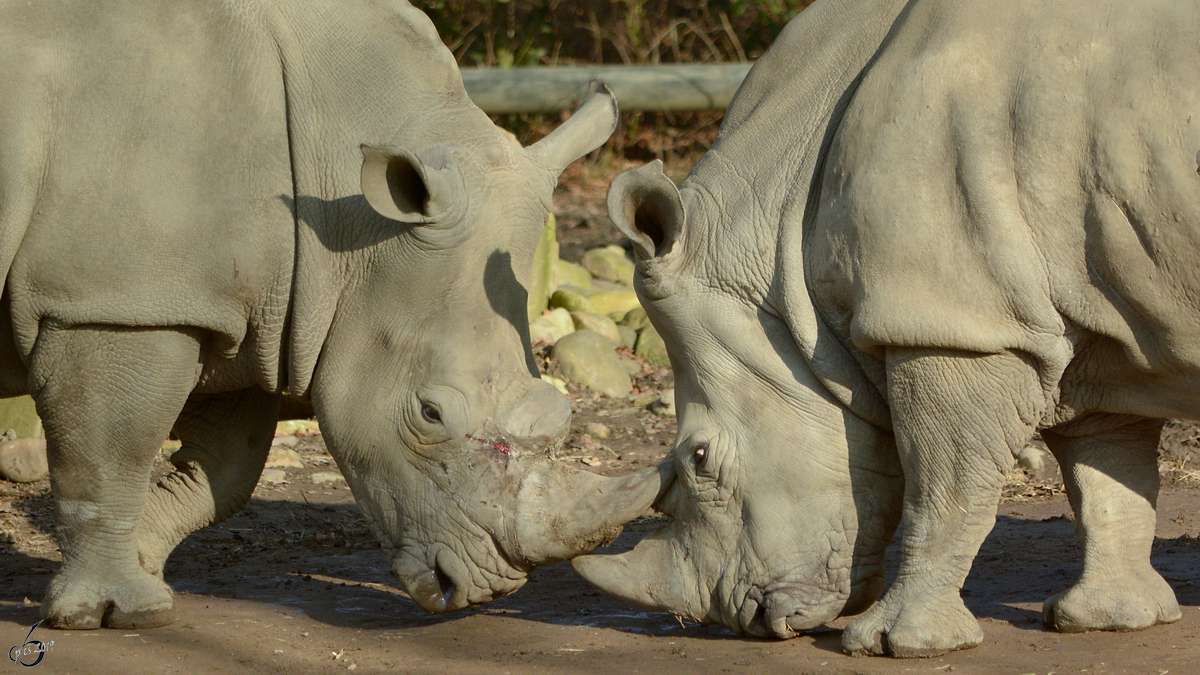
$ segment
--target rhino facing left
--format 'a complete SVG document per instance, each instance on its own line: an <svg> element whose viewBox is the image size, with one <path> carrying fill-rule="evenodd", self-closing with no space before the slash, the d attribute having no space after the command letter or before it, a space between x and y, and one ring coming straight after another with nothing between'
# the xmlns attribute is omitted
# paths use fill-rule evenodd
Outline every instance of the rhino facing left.
<svg viewBox="0 0 1200 675"><path fill-rule="evenodd" d="M1200 418L1200 278L1194 272L1200 241L1200 93L1199 4L1168 0L993 3L989 0L818 0L793 19L751 71L726 112L716 141L678 189L656 163L621 174L610 189L609 214L635 244L638 294L671 353L679 414L674 483L657 507L673 520L621 556L582 556L572 563L590 582L637 604L756 636L786 638L849 614L841 645L847 653L926 657L979 645L985 634L960 593L974 558L993 525L1005 476L1027 440L1038 430L1060 463L1082 550L1081 576L1042 606L1045 625L1063 631L1142 629L1183 616L1173 588L1151 565L1159 484L1157 446L1164 418ZM884 553L899 523L899 565L889 588Z"/></svg>
<svg viewBox="0 0 1200 675"><path fill-rule="evenodd" d="M5 3L0 14L0 267L6 274L0 318L0 396L33 394L45 427L63 559L42 604L47 623L60 628L150 627L171 621L174 599L161 574L168 553L190 532L230 516L247 502L266 459L283 390L311 398L330 448L409 595L429 612L449 611L515 591L535 565L588 551L656 498L662 484L658 470L615 479L568 471L548 456L565 435L571 409L562 394L540 380L528 345L525 286L557 176L567 164L604 143L616 124L616 102L604 87L595 87L568 121L530 148L515 147L466 96L456 65L425 15L406 3L371 0L192 1L161 4L116 0ZM150 464L172 428L182 441L173 473L150 486Z"/></svg>

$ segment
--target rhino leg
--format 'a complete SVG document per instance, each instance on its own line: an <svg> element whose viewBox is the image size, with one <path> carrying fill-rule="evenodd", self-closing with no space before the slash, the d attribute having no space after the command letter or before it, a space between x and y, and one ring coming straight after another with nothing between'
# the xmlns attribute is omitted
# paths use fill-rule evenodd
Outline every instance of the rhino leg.
<svg viewBox="0 0 1200 675"><path fill-rule="evenodd" d="M1045 626L1065 632L1096 630L1136 630L1179 619L1182 615L1173 590L1149 564L1155 529L1155 512L1159 483L1157 452L1162 420L1145 420L1104 433L1074 438L1047 431L1042 434L1061 466L1070 502L1077 517L1076 532L1083 550L1083 568L1080 578L1072 588L1047 600L1042 611Z"/></svg>
<svg viewBox="0 0 1200 675"><path fill-rule="evenodd" d="M53 492L58 513L58 537L64 562L49 584L42 611L48 626L88 630L102 625L121 628L150 627L170 622L174 604L170 588L161 580L143 570L138 563L137 527L147 495L152 463L196 380L201 344L198 334L180 329L142 329L96 326L59 329L47 328L39 335L31 363L31 386L46 433Z"/></svg>
<svg viewBox="0 0 1200 675"><path fill-rule="evenodd" d="M888 392L898 449L905 477L901 565L895 582L872 608L849 623L843 634L843 649L850 654L887 654L900 657L927 657L978 645L983 638L981 628L960 597L961 588L980 545L991 530L1005 474L1013 463L1013 448L1020 448L1031 435L1043 395L1035 369L1013 354L977 355L964 353L889 349L887 356Z"/></svg>
<svg viewBox="0 0 1200 675"><path fill-rule="evenodd" d="M183 446L170 457L176 469L152 487L138 529L140 564L148 572L161 578L166 559L182 539L197 529L220 522L239 511L248 501L259 479L271 445L282 396L252 387L242 391L219 394L196 394L189 399L174 427Z"/></svg>

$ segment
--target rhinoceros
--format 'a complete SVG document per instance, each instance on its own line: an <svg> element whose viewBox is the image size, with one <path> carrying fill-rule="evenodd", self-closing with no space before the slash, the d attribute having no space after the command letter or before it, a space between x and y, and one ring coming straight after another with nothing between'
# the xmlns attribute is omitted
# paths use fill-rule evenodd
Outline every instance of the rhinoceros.
<svg viewBox="0 0 1200 675"><path fill-rule="evenodd" d="M791 22L738 91L715 143L677 189L655 163L620 175L609 189L609 213L636 247L638 293L667 344L677 380L676 480L658 504L674 520L623 555L578 557L574 565L588 580L629 601L751 635L783 638L851 613L841 644L848 653L926 656L977 645L983 634L959 594L973 559L994 523L999 493L1015 455L1038 429L1061 464L1082 550L1082 576L1068 590L1045 601L1044 622L1061 631L1140 629L1181 617L1173 591L1149 563L1158 483L1156 448L1163 417L1200 417L1200 184L1195 157L1200 145L1200 6L1193 2L1100 0L1048 3L971 0L820 0ZM899 573L885 594L884 548L902 522Z"/></svg>
<svg viewBox="0 0 1200 675"><path fill-rule="evenodd" d="M330 448L405 589L423 608L438 613L499 597L520 587L533 566L591 549L655 499L658 472L610 479L565 470L548 455L564 436L571 412L566 398L540 379L528 345L525 284L558 175L568 163L604 143L616 123L615 99L597 86L567 122L528 149L514 145L466 96L456 64L425 15L405 2L378 0L275 0L145 3L128 0L64 0L4 3L0 17L0 267L5 272L0 323L0 395L33 394L45 427L63 559L42 603L47 624L63 628L156 626L172 619L174 599L161 574L167 554L191 531L226 518L246 504L264 465L283 391L311 399ZM171 473L151 487L152 461L172 429L182 442Z"/></svg>

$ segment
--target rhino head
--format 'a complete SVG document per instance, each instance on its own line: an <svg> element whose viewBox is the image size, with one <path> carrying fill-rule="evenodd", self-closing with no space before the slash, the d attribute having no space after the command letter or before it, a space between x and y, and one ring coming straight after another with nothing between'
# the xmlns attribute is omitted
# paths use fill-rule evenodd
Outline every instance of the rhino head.
<svg viewBox="0 0 1200 675"><path fill-rule="evenodd" d="M739 242L750 240L759 224L736 222L728 207L711 200L714 191L684 184L682 194L655 163L618 176L609 193L610 216L633 242L638 260L637 290L651 320L666 342L675 374L679 430L673 454L676 479L655 506L673 519L624 555L584 556L572 561L577 571L597 586L632 603L699 622L722 624L741 634L783 638L869 606L885 587L884 550L898 520L903 481L891 434L857 416L836 399L813 372L789 325L795 319L770 295L777 278L768 247L723 247L721 232L739 228Z"/></svg>
<svg viewBox="0 0 1200 675"><path fill-rule="evenodd" d="M391 557L391 568L411 598L430 612L445 612L494 599L520 588L534 566L575 556L615 537L621 524L646 509L660 491L660 472L654 470L620 479L567 469L550 456L567 434L571 410L565 396L541 379L528 342L527 291L536 244L544 227L556 178L567 164L602 144L616 126L616 102L607 89L596 85L570 119L537 144L525 149L511 142L470 102L427 115L449 131L406 134L420 140L416 147L363 145L360 195L300 205L300 218L319 224L302 231L293 317L290 385L297 393L310 395L330 449L373 530ZM353 237L340 236L320 223L358 221Z"/></svg>

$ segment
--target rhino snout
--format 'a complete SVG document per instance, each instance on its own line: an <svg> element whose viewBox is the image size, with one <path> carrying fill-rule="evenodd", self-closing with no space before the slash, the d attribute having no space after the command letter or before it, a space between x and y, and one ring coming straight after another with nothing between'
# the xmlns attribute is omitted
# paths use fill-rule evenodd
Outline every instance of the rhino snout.
<svg viewBox="0 0 1200 675"><path fill-rule="evenodd" d="M499 574L494 570L485 570L461 559L444 547L427 563L407 552L401 552L392 559L392 572L411 599L428 612L438 614L450 612L486 602L510 594L524 585L527 571L513 570L507 575ZM472 572L468 567L475 567L476 575L481 572L488 579L485 585L474 584Z"/></svg>

